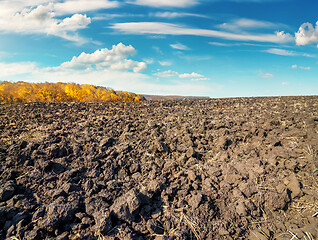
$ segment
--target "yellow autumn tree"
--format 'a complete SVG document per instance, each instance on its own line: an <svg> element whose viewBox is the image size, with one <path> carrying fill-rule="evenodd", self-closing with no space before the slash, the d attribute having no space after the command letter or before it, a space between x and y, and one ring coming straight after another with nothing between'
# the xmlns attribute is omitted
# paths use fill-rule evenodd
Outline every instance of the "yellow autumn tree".
<svg viewBox="0 0 318 240"><path fill-rule="evenodd" d="M80 102L98 102L121 101L128 102L144 100L143 96L132 93L120 91L116 91L108 89L104 87L100 87L89 84L83 84L83 85L72 83L34 83L18 82L14 83L3 81L5 82L0 82L0 102L37 102L67 102L71 101Z"/></svg>

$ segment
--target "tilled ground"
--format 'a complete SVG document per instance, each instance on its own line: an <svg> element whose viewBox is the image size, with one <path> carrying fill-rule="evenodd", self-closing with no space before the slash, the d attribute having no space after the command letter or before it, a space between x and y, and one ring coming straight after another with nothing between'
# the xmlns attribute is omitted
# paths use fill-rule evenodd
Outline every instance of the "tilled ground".
<svg viewBox="0 0 318 240"><path fill-rule="evenodd" d="M48 103L0 104L0 238L23 239L226 239L251 239L255 240L276 239L318 239L318 156L318 97L282 97L278 98L248 98L126 103Z"/></svg>

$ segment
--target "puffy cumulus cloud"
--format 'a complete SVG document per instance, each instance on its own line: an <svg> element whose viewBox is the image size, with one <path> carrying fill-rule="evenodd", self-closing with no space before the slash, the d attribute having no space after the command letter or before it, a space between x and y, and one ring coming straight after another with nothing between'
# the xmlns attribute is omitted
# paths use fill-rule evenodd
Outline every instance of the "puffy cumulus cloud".
<svg viewBox="0 0 318 240"><path fill-rule="evenodd" d="M295 38L297 46L298 45L306 45L314 43L318 43L318 22L317 20L315 28L311 23L305 23L300 26L299 30L295 33Z"/></svg>
<svg viewBox="0 0 318 240"><path fill-rule="evenodd" d="M189 74L189 73L180 74L179 77L182 78L203 78L204 76L200 74L193 72Z"/></svg>
<svg viewBox="0 0 318 240"><path fill-rule="evenodd" d="M41 5L45 6L46 5L51 4L56 15L74 14L75 13L85 12L102 9L114 8L119 6L119 1L101 0L26 0L2 0L1 5L0 12L19 12L26 8L33 8Z"/></svg>
<svg viewBox="0 0 318 240"><path fill-rule="evenodd" d="M171 47L175 49L182 50L190 50L188 46L187 48L187 46L180 43L175 43L177 44L170 44L170 48Z"/></svg>
<svg viewBox="0 0 318 240"><path fill-rule="evenodd" d="M291 34L287 33L286 33L283 31L277 31L275 32L277 37L277 38L281 40L283 42L289 42L294 40L294 38Z"/></svg>
<svg viewBox="0 0 318 240"><path fill-rule="evenodd" d="M122 71L120 70L125 70L127 71L133 69L134 72L141 72L147 70L147 64L144 62L138 62L131 60L124 59L123 61L120 61L110 65L110 69L117 70Z"/></svg>
<svg viewBox="0 0 318 240"><path fill-rule="evenodd" d="M55 16L54 7L53 3L51 3L47 5L41 5L34 7L27 7L20 10L16 8L10 8L9 4L4 7L8 10L4 14L0 14L0 31L7 32L11 32L27 34L41 34L51 35L63 38L74 42L83 43L88 40L78 35L77 31L81 29L85 28L91 23L91 19L85 15L79 14L75 14L69 17L62 19L57 19Z"/></svg>
<svg viewBox="0 0 318 240"><path fill-rule="evenodd" d="M132 1L126 1L129 3L139 5L154 7L181 7L179 8L189 7L198 4L198 0L136 0Z"/></svg>
<svg viewBox="0 0 318 240"><path fill-rule="evenodd" d="M106 48L98 50L91 54L83 52L77 57L75 55L70 61L62 63L59 67L49 68L47 69L53 71L61 68L68 69L98 69L96 70L108 68L113 70L120 71L124 70L125 71L132 70L135 72L141 72L147 70L147 64L144 62L140 62L129 59L125 59L128 57L135 54L136 52L135 48L131 46L132 45L127 46L121 43L112 46L110 50Z"/></svg>
<svg viewBox="0 0 318 240"><path fill-rule="evenodd" d="M299 67L295 64L295 65L290 66L294 69L298 68Z"/></svg>

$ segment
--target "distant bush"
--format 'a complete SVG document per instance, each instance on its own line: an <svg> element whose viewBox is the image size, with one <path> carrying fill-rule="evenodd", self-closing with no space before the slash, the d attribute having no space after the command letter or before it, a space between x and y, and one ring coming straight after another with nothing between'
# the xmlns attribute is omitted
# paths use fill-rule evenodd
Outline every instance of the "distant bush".
<svg viewBox="0 0 318 240"><path fill-rule="evenodd" d="M123 91L115 91L111 89L87 84L82 85L73 83L28 83L20 81L15 83L4 81L0 82L0 102L73 102L106 102L117 101L128 102L144 100L145 98L141 95L136 94Z"/></svg>

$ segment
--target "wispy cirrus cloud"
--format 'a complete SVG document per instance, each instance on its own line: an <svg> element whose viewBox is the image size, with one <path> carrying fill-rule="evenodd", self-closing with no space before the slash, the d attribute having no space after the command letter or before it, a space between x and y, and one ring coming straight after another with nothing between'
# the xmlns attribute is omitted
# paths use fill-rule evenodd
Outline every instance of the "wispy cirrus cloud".
<svg viewBox="0 0 318 240"><path fill-rule="evenodd" d="M165 77L163 78L168 77L172 77L180 75L178 74L180 73L170 70L166 70L168 71L158 72L153 74L154 76L161 77Z"/></svg>
<svg viewBox="0 0 318 240"><path fill-rule="evenodd" d="M172 64L172 62L170 61L158 61L158 63L162 66L171 66Z"/></svg>
<svg viewBox="0 0 318 240"><path fill-rule="evenodd" d="M180 43L175 43L177 44L170 44L170 47L174 49L181 50L190 50L190 48L185 45Z"/></svg>
<svg viewBox="0 0 318 240"><path fill-rule="evenodd" d="M271 48L272 49L268 49L263 52L265 52L277 55L286 56L294 56L297 54L293 51L285 50L286 49Z"/></svg>
<svg viewBox="0 0 318 240"><path fill-rule="evenodd" d="M110 28L114 29L127 34L151 34L174 35L185 35L198 36L219 38L238 41L249 41L264 42L279 43L283 43L291 41L291 39L281 32L277 32L273 34L256 34L238 33L234 33L222 31L206 29L195 28L191 28L186 26L175 24L160 22L127 22L125 23L117 23L113 24Z"/></svg>
<svg viewBox="0 0 318 240"><path fill-rule="evenodd" d="M264 73L260 72L259 75L259 77L264 78L272 78L275 76L273 74L269 73Z"/></svg>
<svg viewBox="0 0 318 240"><path fill-rule="evenodd" d="M224 23L217 26L218 27L222 29L233 31L235 32L248 29L254 29L271 28L275 28L279 25L278 24L266 21L262 21L258 20L243 18L238 18L240 19L235 19L229 22Z"/></svg>
<svg viewBox="0 0 318 240"><path fill-rule="evenodd" d="M199 3L199 1L197 0L135 0L131 1L126 1L126 2L131 4L147 6L152 7L172 7L183 8L193 6Z"/></svg>
<svg viewBox="0 0 318 240"><path fill-rule="evenodd" d="M181 74L175 71L170 70L166 70L168 71L159 72L152 74L155 76L163 78L176 77L176 76L181 79L191 79L193 81L203 81L210 80L210 79L201 74L193 72L191 73L183 73Z"/></svg>
<svg viewBox="0 0 318 240"><path fill-rule="evenodd" d="M286 56L296 56L311 57L315 57L315 55L304 53L292 51L278 48L272 48L270 49L265 50L262 52L264 52L277 55Z"/></svg>
<svg viewBox="0 0 318 240"><path fill-rule="evenodd" d="M311 67L307 66L309 67L299 66L295 64L296 65L292 65L291 68L296 69L298 68L304 70L311 70Z"/></svg>
<svg viewBox="0 0 318 240"><path fill-rule="evenodd" d="M189 13L183 12L175 12L165 11L167 12L162 12L150 13L149 15L153 17L163 18L167 18L171 19L175 18L190 17L208 18L209 18L208 16L200 14Z"/></svg>

